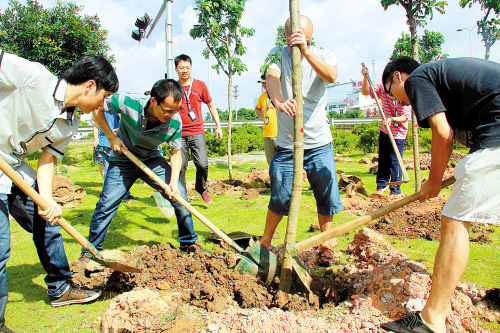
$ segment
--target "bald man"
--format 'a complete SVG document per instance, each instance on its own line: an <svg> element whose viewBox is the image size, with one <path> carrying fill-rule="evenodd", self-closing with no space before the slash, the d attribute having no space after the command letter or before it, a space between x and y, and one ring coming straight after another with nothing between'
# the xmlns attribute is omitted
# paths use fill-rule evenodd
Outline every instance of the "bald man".
<svg viewBox="0 0 500 333"><path fill-rule="evenodd" d="M275 230L283 217L288 215L292 188L293 171L294 121L293 117L296 113L297 103L293 98L292 79L291 46L299 45L302 57L301 62L302 78L304 126L304 166L317 203L318 221L322 232L331 229L333 216L343 210L338 189L330 128L326 114L327 92L327 85L334 82L337 76L336 57L333 52L315 47L311 45L313 26L310 20L305 16L300 16L300 28L292 32L290 18L285 24L285 30L287 45L274 47L268 54L281 54L279 62L271 65L266 75L268 91L277 111L278 125L278 135L276 140L277 150L270 167L272 190L266 221L264 233L260 243L271 249L271 241ZM320 246L318 263L322 266L330 266L334 263L333 250L328 241Z"/></svg>

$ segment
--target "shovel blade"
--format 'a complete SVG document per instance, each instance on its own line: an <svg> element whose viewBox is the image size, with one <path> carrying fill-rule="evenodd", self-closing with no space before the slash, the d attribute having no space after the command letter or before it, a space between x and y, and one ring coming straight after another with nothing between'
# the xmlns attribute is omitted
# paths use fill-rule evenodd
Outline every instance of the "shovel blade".
<svg viewBox="0 0 500 333"><path fill-rule="evenodd" d="M296 273L303 284L307 289L309 291L311 291L311 284L313 280L306 269L302 266L302 264L296 256L292 257L292 265Z"/></svg>
<svg viewBox="0 0 500 333"><path fill-rule="evenodd" d="M141 269L123 264L119 263L114 260L110 259L100 259L95 257L89 258L103 266L108 267L115 270L123 272L127 272L140 273L143 271Z"/></svg>
<svg viewBox="0 0 500 333"><path fill-rule="evenodd" d="M155 190L154 189L153 194L154 198L158 207L163 214L168 218L169 218L175 215L175 211L173 207L169 201L165 198L162 195L159 191Z"/></svg>
<svg viewBox="0 0 500 333"><path fill-rule="evenodd" d="M275 276L277 268L278 259L276 255L270 251L259 242L255 242L246 252L242 253L241 259L234 269L243 275L249 275L260 278L264 282L267 284L271 283Z"/></svg>

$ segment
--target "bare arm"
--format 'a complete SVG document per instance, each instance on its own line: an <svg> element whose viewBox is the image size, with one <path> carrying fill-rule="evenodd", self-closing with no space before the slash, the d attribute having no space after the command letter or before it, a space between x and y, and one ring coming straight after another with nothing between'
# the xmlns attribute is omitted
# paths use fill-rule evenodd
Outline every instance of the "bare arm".
<svg viewBox="0 0 500 333"><path fill-rule="evenodd" d="M297 29L291 36L290 41L290 45L294 45L298 44L301 50L301 54L305 57L315 72L317 74L324 80L329 83L333 83L337 77L337 68L334 66L328 64L313 53L309 49L307 46L307 40L305 35L301 29Z"/></svg>
<svg viewBox="0 0 500 333"><path fill-rule="evenodd" d="M121 149L127 149L124 143L116 136L114 131L110 129L110 128L107 122L104 113L103 115L104 110L103 106L99 106L99 108L93 110L94 118L105 134L109 140L111 148L115 151L120 152Z"/></svg>
<svg viewBox="0 0 500 333"><path fill-rule="evenodd" d="M94 115L91 120L91 121L93 125L93 142L94 148L96 148L98 144L99 140L99 129L96 121L94 121Z"/></svg>
<svg viewBox="0 0 500 333"><path fill-rule="evenodd" d="M362 93L362 94L366 96L370 95L370 88L368 82L368 78L367 80L366 74L368 74L368 69L365 67L363 67L361 72L363 76Z"/></svg>
<svg viewBox="0 0 500 333"><path fill-rule="evenodd" d="M262 109L261 109L257 107L256 106L255 111L256 113L261 120L264 120L264 115Z"/></svg>
<svg viewBox="0 0 500 333"><path fill-rule="evenodd" d="M432 131L431 160L431 168L429 174L429 179L422 185L421 192L419 199L421 203L426 199L435 197L440 193L443 175L446 168L453 149L453 131L448 122L444 111L428 117L428 121Z"/></svg>
<svg viewBox="0 0 500 333"><path fill-rule="evenodd" d="M289 99L285 101L282 94L280 80L280 72L275 69L269 69L266 75L266 80L268 92L271 99L275 106L278 112L283 112L288 115L292 116L295 115L297 105L295 99Z"/></svg>
<svg viewBox="0 0 500 333"><path fill-rule="evenodd" d="M41 196L48 202L49 206L47 209L42 211L39 206L38 212L40 216L46 220L51 224L54 225L61 216L62 218L62 212L61 208L55 201L52 196L52 186L54 178L55 171L54 166L55 157L51 154L45 150L43 150L38 162L37 175L37 179L38 189Z"/></svg>
<svg viewBox="0 0 500 333"><path fill-rule="evenodd" d="M207 104L207 105L214 121L216 124L216 137L220 140L218 141L222 140L223 136L219 117L218 112L213 102L213 101Z"/></svg>
<svg viewBox="0 0 500 333"><path fill-rule="evenodd" d="M182 155L180 150L172 150L170 159L171 169L171 174L170 183L169 185L171 189L171 190L170 194L167 189L165 192L169 196L172 200L175 195L180 193L178 188L179 176L182 164Z"/></svg>

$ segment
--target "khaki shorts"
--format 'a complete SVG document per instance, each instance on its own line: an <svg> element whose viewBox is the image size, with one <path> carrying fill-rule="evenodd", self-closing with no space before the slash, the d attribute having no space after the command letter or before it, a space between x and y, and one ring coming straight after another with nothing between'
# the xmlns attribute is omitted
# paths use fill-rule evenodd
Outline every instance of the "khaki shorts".
<svg viewBox="0 0 500 333"><path fill-rule="evenodd" d="M443 215L450 218L462 221L473 222L496 224L500 224L500 147L482 149L468 155L459 162L455 168L455 175L456 181L453 187L452 192L443 209Z"/></svg>

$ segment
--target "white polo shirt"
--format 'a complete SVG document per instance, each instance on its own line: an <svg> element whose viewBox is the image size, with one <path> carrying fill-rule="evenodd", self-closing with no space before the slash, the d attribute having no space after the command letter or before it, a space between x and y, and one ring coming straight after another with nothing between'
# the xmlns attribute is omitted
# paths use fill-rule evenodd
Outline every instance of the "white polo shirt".
<svg viewBox="0 0 500 333"><path fill-rule="evenodd" d="M2 51L0 55L0 117L1 121L0 138L0 156L17 171L32 185L36 177L36 173L24 160L25 156L42 148L58 158L62 158L71 138L78 128L78 118L73 107L63 111L67 82L56 77L42 65ZM11 194L12 181L0 171L0 193Z"/></svg>

